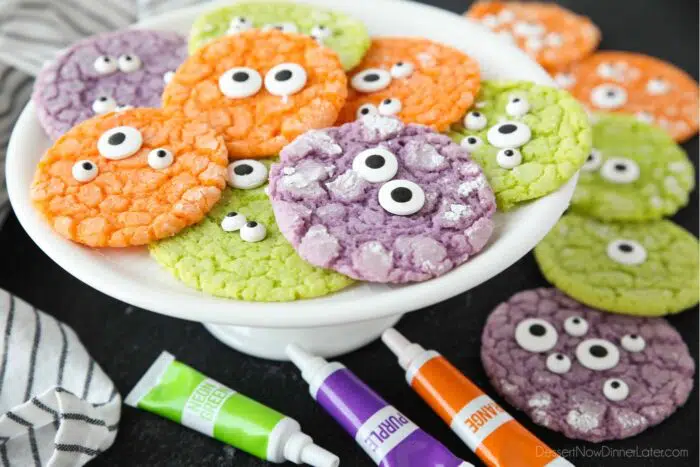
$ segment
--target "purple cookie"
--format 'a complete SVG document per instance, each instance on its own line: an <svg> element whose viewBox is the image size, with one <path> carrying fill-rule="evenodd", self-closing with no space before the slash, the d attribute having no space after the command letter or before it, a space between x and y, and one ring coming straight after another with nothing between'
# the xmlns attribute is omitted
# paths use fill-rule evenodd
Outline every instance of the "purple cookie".
<svg viewBox="0 0 700 467"><path fill-rule="evenodd" d="M270 175L269 194L280 230L302 258L314 265L331 269L359 280L398 283L422 281L441 275L466 261L485 246L493 230L494 196L480 167L471 160L467 151L444 136L420 125L404 125L397 119L371 115L340 127L306 133L284 148L280 154L281 163L273 166Z"/></svg>
<svg viewBox="0 0 700 467"><path fill-rule="evenodd" d="M75 125L97 114L105 113L124 106L139 107L160 107L167 72L175 71L188 55L185 39L176 33L144 30L126 30L91 37L76 43L42 70L36 80L33 97L40 123L51 138L55 140Z"/></svg>
<svg viewBox="0 0 700 467"><path fill-rule="evenodd" d="M687 401L692 388L695 365L682 338L668 322L660 318L649 319L605 313L587 307L569 298L558 290L541 288L518 293L507 302L499 305L487 320L483 333L481 355L484 367L493 385L513 406L526 412L535 422L572 438L594 442L631 437L664 420Z"/></svg>

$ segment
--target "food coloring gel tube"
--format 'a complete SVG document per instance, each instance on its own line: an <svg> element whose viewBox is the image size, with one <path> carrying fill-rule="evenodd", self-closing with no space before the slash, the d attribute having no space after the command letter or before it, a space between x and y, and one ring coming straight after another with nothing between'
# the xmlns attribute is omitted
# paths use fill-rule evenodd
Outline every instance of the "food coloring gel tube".
<svg viewBox="0 0 700 467"><path fill-rule="evenodd" d="M406 379L408 383L452 429L487 466L495 467L574 467L571 463L557 454L527 430L507 413L492 399L482 391L438 353L432 350L426 350L418 344L412 343L394 329L388 329L382 336L382 340L398 358L400 366L406 371Z"/></svg>
<svg viewBox="0 0 700 467"><path fill-rule="evenodd" d="M137 384L124 401L128 405L149 411L176 422L268 461L281 463L286 460L299 464L303 463L316 467L337 467L340 463L338 457L316 445L308 435L302 433L298 422L239 393L205 376L188 366L174 359L170 353L163 352Z"/></svg>
<svg viewBox="0 0 700 467"><path fill-rule="evenodd" d="M311 395L356 441L377 465L384 467L473 467L471 464L457 458L436 440L424 432L401 413L386 402L344 366L337 362L328 362L322 358L311 355L296 345L292 344L287 347L287 353L291 360L302 372L302 376L309 385Z"/></svg>

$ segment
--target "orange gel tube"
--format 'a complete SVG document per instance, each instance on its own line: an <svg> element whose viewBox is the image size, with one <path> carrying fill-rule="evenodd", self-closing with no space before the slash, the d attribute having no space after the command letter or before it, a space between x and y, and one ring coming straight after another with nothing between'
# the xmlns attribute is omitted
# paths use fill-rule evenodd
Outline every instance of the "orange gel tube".
<svg viewBox="0 0 700 467"><path fill-rule="evenodd" d="M400 366L406 371L406 381L423 399L451 428L470 449L489 467L573 467L572 463L561 457L521 425L492 399L474 384L437 352L425 349L418 344L412 343L394 329L388 329L382 336L382 340L398 358Z"/></svg>

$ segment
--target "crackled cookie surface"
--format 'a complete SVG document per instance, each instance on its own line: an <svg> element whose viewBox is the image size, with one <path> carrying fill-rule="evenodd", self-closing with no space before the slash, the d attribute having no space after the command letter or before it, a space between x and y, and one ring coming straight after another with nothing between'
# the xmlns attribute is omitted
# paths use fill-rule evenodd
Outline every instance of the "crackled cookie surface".
<svg viewBox="0 0 700 467"><path fill-rule="evenodd" d="M545 68L551 70L559 69L584 58L595 50L601 38L600 30L587 18L555 4L536 2L519 2L481 1L473 4L466 14L470 18L477 20L498 34L506 40L515 43Z"/></svg>
<svg viewBox="0 0 700 467"><path fill-rule="evenodd" d="M493 230L492 216L495 210L493 194L481 170L464 149L454 143L450 139L423 126L405 125L395 118L369 116L340 127L305 133L282 151L280 164L273 165L270 176L270 197L280 230L304 259L317 266L332 269L359 280L399 283L422 281L441 275L466 261L485 246Z"/></svg>
<svg viewBox="0 0 700 467"><path fill-rule="evenodd" d="M618 114L598 115L593 127L593 148L582 169L576 191L572 199L572 209L576 212L608 221L641 221L658 220L665 216L671 216L688 203L689 195L695 184L695 172L692 164L681 147L663 130L639 121L632 116Z"/></svg>
<svg viewBox="0 0 700 467"><path fill-rule="evenodd" d="M272 209L264 187L260 186L252 189L229 189L225 191L219 204L198 224L187 229L176 236L150 245L151 255L163 266L185 284L213 295L234 299L266 302L289 301L326 295L351 285L353 281L346 276L310 265L298 256L277 227ZM266 180L267 172L262 164L257 165L252 161L240 161L239 167L248 166L254 169L243 177L251 179L258 179L263 172Z"/></svg>
<svg viewBox="0 0 700 467"><path fill-rule="evenodd" d="M285 32L295 32L308 35L320 43L334 50L338 55L345 69L349 70L359 64L370 45L370 39L364 24L342 13L308 5L285 2L244 2L208 11L198 17L193 24L189 40L189 49L192 54L200 47L210 41L221 36L235 34L255 28L262 29L278 29Z"/></svg>
<svg viewBox="0 0 700 467"><path fill-rule="evenodd" d="M297 136L310 129L326 127L334 123L347 95L345 74L335 52L320 45L310 37L278 31L252 30L217 39L200 48L181 65L164 91L163 104L167 111L182 112L186 117L207 122L224 136L231 159L238 159L266 157L274 155Z"/></svg>
<svg viewBox="0 0 700 467"><path fill-rule="evenodd" d="M484 170L494 191L500 209L508 210L520 203L541 197L555 191L564 184L580 169L591 149L591 130L587 115L581 105L565 91L528 82L512 81L484 81L474 107L467 112L461 123L453 125L450 136L468 150Z"/></svg>
<svg viewBox="0 0 700 467"><path fill-rule="evenodd" d="M695 365L686 345L676 330L666 320L629 317L601 312L587 307L567 297L558 290L542 288L520 292L498 306L488 318L482 334L481 358L486 372L495 388L508 402L526 413L536 423L559 432L570 438L596 442L631 437L665 420L686 402L692 389Z"/></svg>
<svg viewBox="0 0 700 467"><path fill-rule="evenodd" d="M73 128L55 142L39 162L30 193L36 207L59 234L73 241L94 247L122 247L146 244L158 239L172 236L187 226L197 222L216 204L226 183L227 152L222 138L205 124L166 114L162 110L142 108L110 113L87 120Z"/></svg>
<svg viewBox="0 0 700 467"><path fill-rule="evenodd" d="M677 141L685 141L697 133L699 116L698 102L700 98L698 84L689 74L672 64L656 58L632 52L600 51L572 66L571 70L555 75L556 80L593 112L614 112L632 114L642 121L656 125L664 129Z"/></svg>
<svg viewBox="0 0 700 467"><path fill-rule="evenodd" d="M419 123L440 131L446 130L450 124L460 119L473 102L480 85L479 67L476 61L458 50L426 39L412 38L375 37L361 64L354 69L349 80L349 92L347 102L339 117L339 123L349 122L366 115L377 114L384 116L396 116L406 123Z"/></svg>
<svg viewBox="0 0 700 467"><path fill-rule="evenodd" d="M56 139L78 123L94 116L112 111L120 107L159 107L165 82L173 71L180 65L187 55L185 38L172 32L141 30L128 30L94 36L78 42L67 50L40 72L35 83L33 98L41 125L52 139Z"/></svg>
<svg viewBox="0 0 700 467"><path fill-rule="evenodd" d="M535 257L546 279L570 296L590 306L613 312L643 316L657 316L680 312L698 304L698 240L690 233L669 221L659 221L641 224L637 223L604 223L574 214L568 214L562 218L556 226L535 249Z"/></svg>

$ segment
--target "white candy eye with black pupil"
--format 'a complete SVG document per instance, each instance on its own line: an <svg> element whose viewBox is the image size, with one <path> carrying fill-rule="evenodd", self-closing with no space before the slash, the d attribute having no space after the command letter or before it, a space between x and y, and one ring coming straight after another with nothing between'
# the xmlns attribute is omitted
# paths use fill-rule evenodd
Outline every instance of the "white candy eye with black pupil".
<svg viewBox="0 0 700 467"><path fill-rule="evenodd" d="M522 162L522 156L521 152L517 149L513 148L508 148L499 150L496 157L496 161L499 166L504 169L509 170L519 166Z"/></svg>
<svg viewBox="0 0 700 467"><path fill-rule="evenodd" d="M227 232L231 232L239 230L247 223L247 219L243 214L231 211L223 218L220 225L223 230Z"/></svg>
<svg viewBox="0 0 700 467"><path fill-rule="evenodd" d="M332 36L332 30L328 27L324 25L315 25L311 30L310 35L317 41L322 43L327 38Z"/></svg>
<svg viewBox="0 0 700 467"><path fill-rule="evenodd" d="M602 155L600 151L594 148L593 148L589 154L587 158L582 167L582 170L586 172L592 172L597 170L602 164Z"/></svg>
<svg viewBox="0 0 700 467"><path fill-rule="evenodd" d="M88 160L80 160L73 165L72 170L72 175L75 180L79 182L84 183L91 181L97 177L98 173L98 168L96 164Z"/></svg>
<svg viewBox="0 0 700 467"><path fill-rule="evenodd" d="M396 98L389 98L383 100L378 107L378 111L380 115L387 116L392 116L398 114L402 109L402 104L400 100Z"/></svg>
<svg viewBox="0 0 700 467"><path fill-rule="evenodd" d="M610 259L617 263L628 266L634 266L642 264L646 261L647 255L646 249L639 243L633 240L627 239L620 239L612 241L608 244L606 252Z"/></svg>
<svg viewBox="0 0 700 467"><path fill-rule="evenodd" d="M379 91L385 89L391 84L392 78L391 74L385 70L371 68L373 69L367 69L360 72L353 76L351 80L351 86L359 92L368 93Z"/></svg>
<svg viewBox="0 0 700 467"><path fill-rule="evenodd" d="M529 142L531 138L531 130L527 125L521 122L511 121L505 121L491 127L487 133L487 138L490 144L498 148L517 148Z"/></svg>
<svg viewBox="0 0 700 467"><path fill-rule="evenodd" d="M640 176L640 167L633 159L617 158L608 158L602 166L600 173L602 177L610 183L621 184L625 184L632 183L638 180Z"/></svg>
<svg viewBox="0 0 700 467"><path fill-rule="evenodd" d="M597 86L591 91L590 98L591 103L598 108L608 110L617 109L625 105L627 101L627 91L623 88L617 85L611 84L602 84Z"/></svg>
<svg viewBox="0 0 700 467"><path fill-rule="evenodd" d="M268 178L268 169L264 164L256 160L248 159L236 161L228 165L228 184L234 188L243 189L245 190L256 188L264 184Z"/></svg>
<svg viewBox="0 0 700 467"><path fill-rule="evenodd" d="M379 112L376 106L370 103L366 104L364 104L358 108L356 115L358 119L368 115L375 115Z"/></svg>
<svg viewBox="0 0 700 467"><path fill-rule="evenodd" d="M262 29L263 31L276 30L286 33L298 33L298 28L295 23L287 22L283 22L281 23L275 23L264 25Z"/></svg>
<svg viewBox="0 0 700 467"><path fill-rule="evenodd" d="M508 105L507 103L506 108L506 114L512 117L520 117L527 114L530 109L530 105L526 98L519 96L514 96L509 99Z"/></svg>
<svg viewBox="0 0 700 467"><path fill-rule="evenodd" d="M398 79L409 77L415 69L413 63L401 61L393 65L390 71L391 77Z"/></svg>
<svg viewBox="0 0 700 467"><path fill-rule="evenodd" d="M282 63L274 67L268 71L265 77L265 88L272 94L278 96L289 96L301 91L307 82L307 71L301 66L294 63Z"/></svg>
<svg viewBox="0 0 700 467"><path fill-rule="evenodd" d="M413 214L421 210L425 203L425 194L422 188L412 181L399 179L386 182L380 189L378 193L378 201L382 208L388 212L395 215L406 216Z"/></svg>
<svg viewBox="0 0 700 467"><path fill-rule="evenodd" d="M571 367L571 361L569 357L563 354L559 353L553 353L548 356L546 360L546 366L548 370L554 373L559 374L563 374L569 371Z"/></svg>
<svg viewBox="0 0 700 467"><path fill-rule="evenodd" d="M118 62L118 66L119 70L125 73L129 73L134 72L138 70L142 67L142 63L141 59L137 56L132 54L124 54L119 57Z"/></svg>
<svg viewBox="0 0 700 467"><path fill-rule="evenodd" d="M589 326L586 320L579 316L569 316L564 322L564 328L565 332L571 336L580 337L586 334L588 330Z"/></svg>
<svg viewBox="0 0 700 467"><path fill-rule="evenodd" d="M148 163L150 167L157 170L161 170L171 166L174 161L174 157L171 151L164 148L158 148L149 152L148 157Z"/></svg>
<svg viewBox="0 0 700 467"><path fill-rule="evenodd" d="M518 323L515 330L515 340L520 347L530 352L536 353L543 352L550 350L557 344L558 336L556 329L550 323L543 319L537 318L526 318Z"/></svg>
<svg viewBox="0 0 700 467"><path fill-rule="evenodd" d="M585 340L578 344L575 351L577 359L581 365L591 370L598 371L602 371L610 369L616 366L619 361L619 351L615 345L604 339L593 338Z"/></svg>
<svg viewBox="0 0 700 467"><path fill-rule="evenodd" d="M479 131L486 127L487 123L487 118L483 113L476 111L468 112L463 121L464 127L468 130L475 131Z"/></svg>
<svg viewBox="0 0 700 467"><path fill-rule="evenodd" d="M117 102L111 97L107 96L101 96L93 101L92 108L95 114L103 114L115 110L117 106Z"/></svg>
<svg viewBox="0 0 700 467"><path fill-rule="evenodd" d="M626 399L629 395L629 386L623 381L617 378L612 378L605 381L603 388L603 392L605 397L609 400L614 401L621 401Z"/></svg>
<svg viewBox="0 0 700 467"><path fill-rule="evenodd" d="M384 182L392 179L396 174L398 170L398 162L396 156L391 152L384 148L372 148L364 150L357 154L353 160L352 168L360 177L369 182L374 183Z"/></svg>
<svg viewBox="0 0 700 467"><path fill-rule="evenodd" d="M245 17L241 16L236 16L230 20L229 27L226 34L235 34L249 30L253 28L253 25L251 21Z"/></svg>
<svg viewBox="0 0 700 467"><path fill-rule="evenodd" d="M262 87L262 79L259 73L255 69L244 67L237 67L228 70L219 77L219 89L225 96L234 99L246 98L255 95Z"/></svg>
<svg viewBox="0 0 700 467"><path fill-rule="evenodd" d="M117 71L118 67L117 59L113 57L108 56L104 55L105 56L100 56L94 61L93 66L96 72L100 75L105 75L113 73Z"/></svg>
<svg viewBox="0 0 700 467"><path fill-rule="evenodd" d="M480 137L476 136L466 136L461 140L460 145L471 152L478 150L482 146L483 142Z"/></svg>
<svg viewBox="0 0 700 467"><path fill-rule="evenodd" d="M126 126L121 126L109 130L101 135L97 144L100 155L111 160L119 160L124 159L133 155L140 150L143 142L142 136L139 130L135 128Z"/></svg>
<svg viewBox="0 0 700 467"><path fill-rule="evenodd" d="M266 230L265 226L257 222L253 221L247 221L240 229L240 235L242 240L252 243L262 241L266 236Z"/></svg>
<svg viewBox="0 0 700 467"><path fill-rule="evenodd" d="M644 338L637 334L627 334L622 337L621 342L622 348L630 352L636 353L645 350L646 344Z"/></svg>

